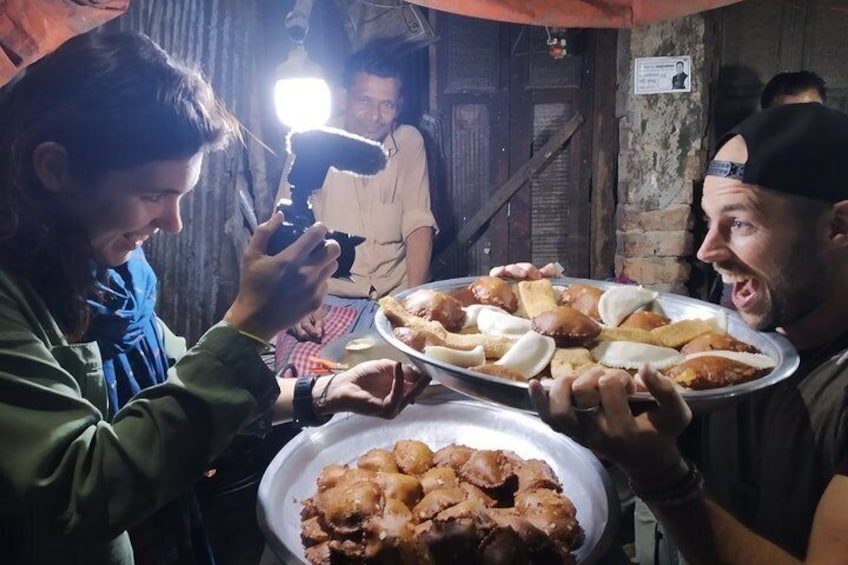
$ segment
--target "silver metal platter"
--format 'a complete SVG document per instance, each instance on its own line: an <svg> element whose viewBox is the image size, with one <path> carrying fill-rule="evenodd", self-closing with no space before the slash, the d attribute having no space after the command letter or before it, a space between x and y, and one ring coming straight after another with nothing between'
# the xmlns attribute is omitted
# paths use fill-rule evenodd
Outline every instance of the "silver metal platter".
<svg viewBox="0 0 848 565"><path fill-rule="evenodd" d="M784 336L776 333L757 332L746 325L736 313L723 307L691 298L669 293L659 293L658 305L665 314L674 321L689 318L703 318L722 312L728 316L728 331L730 335L757 348L763 353L775 359L777 365L768 375L746 383L707 390L686 390L681 394L694 411L703 412L715 409L788 378L796 371L800 361L796 350ZM376 315L375 322L377 330L386 341L409 357L413 363L432 378L445 386L468 396L531 412L527 384L472 371L429 358L398 340L392 332L391 324L381 309ZM447 292L459 289L473 282L477 277L467 277L436 282L406 290L395 296L399 300L417 289L430 289ZM552 279L554 286L565 286L576 283L588 284L604 290L619 285L610 282L570 278ZM650 402L650 396L646 393L637 393L632 396L633 402Z"/></svg>
<svg viewBox="0 0 848 565"><path fill-rule="evenodd" d="M404 363L411 363L410 359L396 348L387 343L375 329L370 329L341 336L331 341L322 348L319 355L325 359L346 364L351 367L365 361L381 359L390 359ZM348 345L354 341L362 342L373 344L365 349L351 350Z"/></svg>
<svg viewBox="0 0 848 565"><path fill-rule="evenodd" d="M577 518L586 533L586 540L576 554L580 564L593 564L606 553L615 534L619 506L616 494L606 470L592 453L566 437L553 431L538 419L515 411L465 400L433 405L412 404L392 421L340 413L324 426L307 429L296 437L277 454L265 471L258 490L258 521L272 550L285 563L306 563L300 537L302 500L315 494L317 476L325 466L333 464L353 464L359 456L374 448L391 448L396 441L410 439L423 441L434 450L456 443L479 449L509 449L524 458L543 459L553 468L577 510Z"/></svg>

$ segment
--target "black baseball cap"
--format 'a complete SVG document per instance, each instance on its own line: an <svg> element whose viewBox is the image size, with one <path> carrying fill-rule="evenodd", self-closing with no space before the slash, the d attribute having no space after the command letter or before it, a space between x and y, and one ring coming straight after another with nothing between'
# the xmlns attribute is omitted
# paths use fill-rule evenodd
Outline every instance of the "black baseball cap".
<svg viewBox="0 0 848 565"><path fill-rule="evenodd" d="M772 190L833 203L848 199L848 115L818 103L801 103L778 106L755 113L724 135L717 146L717 150L737 134L743 137L749 157L745 163L712 160L707 169L706 175L736 178L747 184L757 185Z"/></svg>

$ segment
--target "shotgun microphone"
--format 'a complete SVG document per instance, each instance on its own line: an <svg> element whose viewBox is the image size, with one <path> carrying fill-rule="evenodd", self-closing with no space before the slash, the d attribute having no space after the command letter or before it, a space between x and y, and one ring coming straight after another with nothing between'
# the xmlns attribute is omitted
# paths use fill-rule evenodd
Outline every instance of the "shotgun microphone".
<svg viewBox="0 0 848 565"><path fill-rule="evenodd" d="M267 247L267 253L273 255L280 252L296 240L315 220L309 200L311 194L322 187L330 166L340 172L357 176L372 176L384 169L388 161L387 153L380 143L334 128L319 128L310 130L292 132L287 138L287 149L293 160L288 176L291 199L281 199L275 208L284 213L285 221L272 236ZM355 258L355 247L365 241L363 237L333 230L328 233L327 238L336 240L341 247L341 254L338 260L339 267L332 277L347 278Z"/></svg>

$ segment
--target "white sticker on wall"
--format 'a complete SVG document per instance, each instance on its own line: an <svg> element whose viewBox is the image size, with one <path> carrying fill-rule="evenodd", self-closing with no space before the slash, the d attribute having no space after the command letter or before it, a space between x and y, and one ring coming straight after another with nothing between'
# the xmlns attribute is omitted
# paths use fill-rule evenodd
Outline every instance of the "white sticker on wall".
<svg viewBox="0 0 848 565"><path fill-rule="evenodd" d="M674 93L691 92L691 56L676 56L669 57L635 58L634 80L635 94Z"/></svg>

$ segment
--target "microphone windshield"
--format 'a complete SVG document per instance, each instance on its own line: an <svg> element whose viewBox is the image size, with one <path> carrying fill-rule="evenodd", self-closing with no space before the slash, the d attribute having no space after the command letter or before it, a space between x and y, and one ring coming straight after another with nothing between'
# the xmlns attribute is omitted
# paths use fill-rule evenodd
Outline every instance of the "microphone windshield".
<svg viewBox="0 0 848 565"><path fill-rule="evenodd" d="M341 171L367 176L373 175L384 169L387 163L388 156L383 146L375 141L335 128L323 127L304 131L297 131L290 133L287 139L287 147L289 154L294 154L296 163L298 158L309 156L310 160L314 159Z"/></svg>

